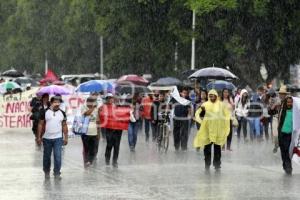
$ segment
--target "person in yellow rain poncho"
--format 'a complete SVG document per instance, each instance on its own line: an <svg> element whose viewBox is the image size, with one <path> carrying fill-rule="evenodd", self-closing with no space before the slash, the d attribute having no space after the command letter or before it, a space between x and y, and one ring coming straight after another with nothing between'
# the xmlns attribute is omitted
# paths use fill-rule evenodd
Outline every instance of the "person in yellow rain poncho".
<svg viewBox="0 0 300 200"><path fill-rule="evenodd" d="M197 134L194 140L194 148L204 147L205 165L205 169L209 170L211 163L211 149L214 144L214 155L213 164L216 170L219 170L221 167L221 148L225 143L229 134L230 128L230 112L227 106L218 99L218 94L216 90L212 90L208 93L209 97L209 101L206 102L196 111L194 120L202 125L201 126L197 133Z"/></svg>

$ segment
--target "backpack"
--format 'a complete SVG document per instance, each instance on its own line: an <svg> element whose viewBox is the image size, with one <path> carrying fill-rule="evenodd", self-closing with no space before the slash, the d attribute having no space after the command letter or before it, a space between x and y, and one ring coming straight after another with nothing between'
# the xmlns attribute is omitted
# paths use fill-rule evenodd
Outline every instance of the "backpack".
<svg viewBox="0 0 300 200"><path fill-rule="evenodd" d="M75 135L81 135L79 136L87 134L90 121L90 117L88 116L82 116L79 115L75 116L72 124L72 130Z"/></svg>

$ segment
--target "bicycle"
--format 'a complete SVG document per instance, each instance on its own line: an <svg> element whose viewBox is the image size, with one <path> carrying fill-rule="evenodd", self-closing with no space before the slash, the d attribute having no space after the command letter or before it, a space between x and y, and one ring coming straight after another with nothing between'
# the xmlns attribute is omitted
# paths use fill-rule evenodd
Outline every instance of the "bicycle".
<svg viewBox="0 0 300 200"><path fill-rule="evenodd" d="M158 150L160 153L162 150L166 153L168 149L169 145L169 140L170 130L169 125L170 119L169 114L171 113L167 112L161 112L163 113L159 113L158 130L157 144Z"/></svg>

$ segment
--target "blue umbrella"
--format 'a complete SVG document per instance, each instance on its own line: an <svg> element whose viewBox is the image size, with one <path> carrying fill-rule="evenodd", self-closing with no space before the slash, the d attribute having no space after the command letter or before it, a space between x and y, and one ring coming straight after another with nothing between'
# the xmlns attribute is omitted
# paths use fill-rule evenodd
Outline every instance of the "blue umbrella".
<svg viewBox="0 0 300 200"><path fill-rule="evenodd" d="M106 91L111 92L113 89L113 85L111 83L104 80L90 80L90 81L83 83L78 86L75 91L78 92L88 93L97 92L102 92Z"/></svg>
<svg viewBox="0 0 300 200"><path fill-rule="evenodd" d="M233 83L221 80L216 80L218 81L211 82L207 84L207 88L208 90L215 89L220 91L221 90L226 89L231 90L231 91L235 89L236 87Z"/></svg>

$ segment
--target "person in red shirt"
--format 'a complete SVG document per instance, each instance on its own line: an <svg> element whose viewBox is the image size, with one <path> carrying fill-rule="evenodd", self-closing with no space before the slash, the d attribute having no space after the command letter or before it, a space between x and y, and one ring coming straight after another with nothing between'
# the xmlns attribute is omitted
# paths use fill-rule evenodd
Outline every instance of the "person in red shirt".
<svg viewBox="0 0 300 200"><path fill-rule="evenodd" d="M145 126L145 130L146 142L150 141L149 140L150 125L152 125L151 120L151 109L153 101L153 97L152 94L149 94L149 95L143 98L142 101L142 117L144 120ZM152 131L153 133L153 129L151 126Z"/></svg>
<svg viewBox="0 0 300 200"><path fill-rule="evenodd" d="M130 107L126 106L119 106L115 104L115 99L113 95L111 94L107 94L106 98L106 102L104 105L99 108L98 115L99 113L100 127L104 128L106 137L107 144L105 153L105 157L106 165L110 165L111 152L113 148L113 164L112 162L113 167L117 168L118 166L118 160L120 144L123 130L128 130L128 127L130 119Z"/></svg>

